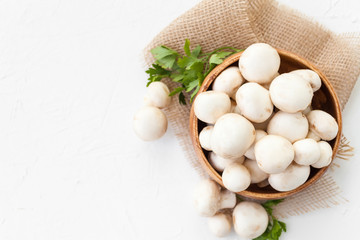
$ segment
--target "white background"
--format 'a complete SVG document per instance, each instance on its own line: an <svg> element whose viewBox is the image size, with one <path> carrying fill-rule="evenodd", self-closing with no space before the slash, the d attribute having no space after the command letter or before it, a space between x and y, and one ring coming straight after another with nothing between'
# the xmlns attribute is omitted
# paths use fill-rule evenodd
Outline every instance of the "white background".
<svg viewBox="0 0 360 240"><path fill-rule="evenodd" d="M143 142L136 138L132 131L132 116L142 103L146 80L140 56L141 51L152 38L175 18L199 1L187 0L118 1L110 0L27 1L9 0L0 2L0 236L0 240L55 240L176 239L214 239L207 229L206 220L197 216L192 207L191 194L193 186L200 178L187 162L170 128L163 138L154 142ZM359 170L360 164L355 156L351 161L343 163L337 171L336 179L349 203L303 215L286 219L288 231L282 239L355 239L358 235L358 224L360 215ZM285 3L305 13L336 32L360 31L360 2L356 0L346 1L280 0ZM344 112L344 132L356 149L360 149L358 120L360 116L358 109L360 102L360 87L358 83ZM238 239L233 233L228 239Z"/></svg>

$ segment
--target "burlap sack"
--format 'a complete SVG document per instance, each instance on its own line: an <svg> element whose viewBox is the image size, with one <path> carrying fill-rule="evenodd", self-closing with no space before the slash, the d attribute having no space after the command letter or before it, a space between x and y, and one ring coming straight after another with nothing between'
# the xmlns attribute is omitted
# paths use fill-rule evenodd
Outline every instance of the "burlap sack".
<svg viewBox="0 0 360 240"><path fill-rule="evenodd" d="M245 48L254 42L265 42L275 47L293 52L313 62L328 78L332 83L338 95L342 109L344 107L348 99L360 72L360 38L358 34L349 34L337 35L325 29L318 24L309 20L303 15L272 0L204 0L175 20L154 38L144 51L145 62L149 66L154 60L150 53L151 49L159 45L165 45L181 52L185 39L190 39L192 46L201 45L206 53L220 46L232 46L238 48ZM279 217L286 217L290 215L295 215L311 211L316 209L329 207L347 201L341 195L341 191L332 177L334 173L335 166L339 166L340 159L348 159L352 154L352 149L344 137L339 152L340 157L335 160L331 169L315 184L306 190L286 200L275 210ZM189 161L200 174L205 175L195 155L189 135L189 114L190 106L180 106L176 100L167 110L167 115L171 125ZM169 87L174 88L178 84L168 81Z"/></svg>

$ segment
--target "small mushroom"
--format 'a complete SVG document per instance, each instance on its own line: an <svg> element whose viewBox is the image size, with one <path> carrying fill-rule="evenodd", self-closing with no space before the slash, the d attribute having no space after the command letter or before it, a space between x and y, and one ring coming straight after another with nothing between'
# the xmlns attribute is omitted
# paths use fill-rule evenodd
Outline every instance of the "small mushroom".
<svg viewBox="0 0 360 240"><path fill-rule="evenodd" d="M313 91L309 83L299 76L295 74L287 73L280 75L273 80L270 86L269 90L271 99L274 105L281 110L285 112L292 113L305 110L310 104L313 96Z"/></svg>
<svg viewBox="0 0 360 240"><path fill-rule="evenodd" d="M236 162L232 163L226 167L225 168L222 174L222 180L225 187L227 189L233 192L240 192L247 189L251 183L251 179L250 174L247 168L241 164Z"/></svg>
<svg viewBox="0 0 360 240"><path fill-rule="evenodd" d="M211 91L207 91L199 94L196 98L194 102L194 110L196 117L202 121L207 123L214 124L217 120L221 116L230 111L231 105L230 99L228 95L223 92Z"/></svg>
<svg viewBox="0 0 360 240"><path fill-rule="evenodd" d="M271 186L276 190L281 192L288 191L295 189L305 183L308 178L310 174L310 166L300 165L293 163L284 171L280 173L274 174L270 174L268 180Z"/></svg>
<svg viewBox="0 0 360 240"><path fill-rule="evenodd" d="M283 171L290 165L294 158L294 150L292 144L285 138L280 136L274 135L267 135L258 141L255 145L255 155L257 163L260 169L267 173L271 174L275 173L279 173Z"/></svg>
<svg viewBox="0 0 360 240"><path fill-rule="evenodd" d="M145 105L152 106L160 108L164 108L170 105L171 100L169 88L168 89L167 85L162 82L156 81L157 82L153 82L148 86L146 96L145 94L144 101Z"/></svg>
<svg viewBox="0 0 360 240"><path fill-rule="evenodd" d="M222 192L219 185L212 180L206 179L200 182L197 186L195 190L194 197L194 205L199 215L207 217L214 216L218 210L222 209L231 208L235 206L236 202L236 198L235 194L226 190Z"/></svg>
<svg viewBox="0 0 360 240"><path fill-rule="evenodd" d="M251 146L245 153L244 155L249 159L254 160L256 160L254 151L254 147L256 143L257 142L262 138L268 134L265 131L261 130L256 130L255 136L255 140L253 144Z"/></svg>
<svg viewBox="0 0 360 240"><path fill-rule="evenodd" d="M240 57L239 61L239 65L240 71L243 77L247 80L251 82L256 82L260 84L263 84L271 81L274 75L278 72L280 65L280 57L276 50L276 49L265 43L256 43L251 45L244 51Z"/></svg>
<svg viewBox="0 0 360 240"><path fill-rule="evenodd" d="M232 113L228 113L219 118L215 124L213 131L211 135L211 145L213 152L222 157L232 159L237 159L244 155L247 149L251 146L255 139L255 130L252 124L247 119L242 116L238 114Z"/></svg>
<svg viewBox="0 0 360 240"><path fill-rule="evenodd" d="M220 172L223 172L226 167L232 163L235 162L242 164L244 162L245 158L246 157L242 156L240 158L233 160L235 159L229 159L221 157L217 155L213 152L212 151L209 155L209 160L208 158L209 163L213 166L214 169Z"/></svg>
<svg viewBox="0 0 360 240"><path fill-rule="evenodd" d="M318 142L319 141L322 139L314 132L310 129L306 137L306 138L310 138L313 139Z"/></svg>
<svg viewBox="0 0 360 240"><path fill-rule="evenodd" d="M324 111L320 110L312 110L307 116L311 130L322 139L325 140L329 141L335 138L338 132L338 125L335 119L328 113Z"/></svg>
<svg viewBox="0 0 360 240"><path fill-rule="evenodd" d="M264 233L267 228L269 220L269 217L265 209L260 204L253 202L246 201L242 201L236 205L233 211L233 222L235 231L240 237L248 239L253 239L258 237Z"/></svg>
<svg viewBox="0 0 360 240"><path fill-rule="evenodd" d="M206 127L202 129L199 135L199 140L201 147L208 151L211 151L211 134L213 130L213 126L206 126Z"/></svg>
<svg viewBox="0 0 360 240"><path fill-rule="evenodd" d="M269 91L257 83L253 83L249 82L251 83L246 83L241 86L238 90L236 94L236 101L238 106L240 110L240 113L248 119L253 122L260 123L266 121L271 115L273 111L273 105L270 98Z"/></svg>
<svg viewBox="0 0 360 240"><path fill-rule="evenodd" d="M208 226L211 233L218 237L223 237L230 233L232 226L232 219L230 215L225 213L218 213L213 216L208 218Z"/></svg>
<svg viewBox="0 0 360 240"><path fill-rule="evenodd" d="M321 141L317 143L320 149L320 156L319 160L311 165L312 167L317 168L322 168L327 166L330 165L332 158L332 153L333 155L332 149L329 143L325 141Z"/></svg>
<svg viewBox="0 0 360 240"><path fill-rule="evenodd" d="M241 74L239 68L235 66L231 66L226 69L218 75L218 76L214 81L212 88L215 91L220 91L226 93L229 97L234 98L237 90L244 81L244 79Z"/></svg>
<svg viewBox="0 0 360 240"><path fill-rule="evenodd" d="M251 179L251 183L259 183L265 180L269 177L269 174L261 170L257 164L257 162L252 160L246 159L243 164L248 170L250 174Z"/></svg>
<svg viewBox="0 0 360 240"><path fill-rule="evenodd" d="M267 132L269 134L282 136L289 140L292 143L298 140L305 138L308 132L309 128L307 118L301 112L293 113L288 113L280 111L273 116L268 125Z"/></svg>
<svg viewBox="0 0 360 240"><path fill-rule="evenodd" d="M151 106L145 106L140 109L135 115L133 121L133 128L135 132L138 137L145 141L152 141L161 138L165 133L167 129L167 119L164 113L159 109L155 107Z"/></svg>
<svg viewBox="0 0 360 240"><path fill-rule="evenodd" d="M295 70L289 73L295 74L301 77L308 82L311 86L314 92L320 89L321 85L321 80L318 74L315 72L309 69L298 69L300 70Z"/></svg>
<svg viewBox="0 0 360 240"><path fill-rule="evenodd" d="M309 165L313 164L319 160L320 158L320 149L318 143L314 139L306 138L308 139L303 139L295 142L293 145L295 153L295 157L294 160L297 164L302 165Z"/></svg>

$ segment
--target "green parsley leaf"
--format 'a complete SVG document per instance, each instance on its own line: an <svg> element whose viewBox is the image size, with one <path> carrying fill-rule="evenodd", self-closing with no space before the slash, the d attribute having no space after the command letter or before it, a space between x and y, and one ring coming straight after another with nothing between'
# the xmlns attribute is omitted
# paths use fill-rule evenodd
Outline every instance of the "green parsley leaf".
<svg viewBox="0 0 360 240"><path fill-rule="evenodd" d="M181 84L181 87L177 88L170 93L170 96L177 94L179 94L179 102L182 104L186 104L184 92L190 93L190 103L193 100L200 88L203 81L209 72L224 60L229 55L240 51L241 50L231 47L221 47L209 53L202 53L202 48L198 44L191 52L190 42L187 38L185 41L184 48L185 55L180 54L174 50L168 47L162 45L154 48L151 52L156 60L154 65L145 72L149 75L147 86L155 81L160 81L164 78L169 78L173 81Z"/></svg>

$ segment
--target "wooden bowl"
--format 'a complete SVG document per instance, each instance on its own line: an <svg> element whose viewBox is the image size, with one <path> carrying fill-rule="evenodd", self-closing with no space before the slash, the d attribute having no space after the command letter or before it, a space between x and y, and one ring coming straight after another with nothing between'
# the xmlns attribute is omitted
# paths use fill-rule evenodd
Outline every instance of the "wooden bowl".
<svg viewBox="0 0 360 240"><path fill-rule="evenodd" d="M324 74L320 71L310 62L290 52L277 49L281 59L281 65L279 71L279 73L289 72L296 69L310 69L316 72L320 77L322 81L322 85L320 89L314 93L312 104L313 109L320 109L325 111L332 115L337 121L339 128L338 134L335 139L329 142L333 149L333 153L332 158L334 158L338 149L341 137L342 121L341 112L339 102L335 92L331 84ZM293 190L284 192L280 192L272 188L270 185L263 188L258 187L256 184L251 184L247 190L236 193L244 197L261 200L278 199L288 197L303 190L313 184L324 174L328 167L317 169L311 167L311 172L307 181L299 187ZM215 170L208 161L207 158L209 152L201 148L199 141L199 133L206 124L197 119L194 113L194 105L192 105L190 116L190 133L195 151L202 166L210 176L211 178L224 187L220 173ZM214 80L223 70L232 65L237 66L242 52L233 55L224 60L224 62L212 70L205 79L198 93L204 92L210 89Z"/></svg>

